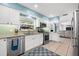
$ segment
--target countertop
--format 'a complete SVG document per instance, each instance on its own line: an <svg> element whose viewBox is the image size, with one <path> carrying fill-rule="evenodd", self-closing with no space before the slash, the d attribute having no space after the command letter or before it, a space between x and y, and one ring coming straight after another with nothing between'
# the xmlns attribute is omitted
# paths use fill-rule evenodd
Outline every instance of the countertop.
<svg viewBox="0 0 79 59"><path fill-rule="evenodd" d="M15 34L11 33L5 34L7 33L3 34L0 34L0 39L6 38L19 36L23 36L25 34L22 33L18 33L16 34L14 33Z"/></svg>
<svg viewBox="0 0 79 59"><path fill-rule="evenodd" d="M62 31L58 34L60 34L60 37L69 38L73 37L72 36L72 31Z"/></svg>
<svg viewBox="0 0 79 59"><path fill-rule="evenodd" d="M20 32L18 33L10 33L6 34L8 33L2 34L0 34L0 39L12 37L23 36L36 35L41 34L43 33L33 32L28 33L26 32Z"/></svg>
<svg viewBox="0 0 79 59"><path fill-rule="evenodd" d="M24 33L25 36L31 35L35 35L42 34L44 33L40 33L36 31L22 31L20 32Z"/></svg>

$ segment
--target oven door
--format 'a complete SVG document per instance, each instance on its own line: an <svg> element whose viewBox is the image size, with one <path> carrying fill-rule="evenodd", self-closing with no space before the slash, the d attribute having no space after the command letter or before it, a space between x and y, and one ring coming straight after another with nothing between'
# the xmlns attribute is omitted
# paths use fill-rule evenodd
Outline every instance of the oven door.
<svg viewBox="0 0 79 59"><path fill-rule="evenodd" d="M44 32L43 35L43 45L49 43L49 33L48 32Z"/></svg>

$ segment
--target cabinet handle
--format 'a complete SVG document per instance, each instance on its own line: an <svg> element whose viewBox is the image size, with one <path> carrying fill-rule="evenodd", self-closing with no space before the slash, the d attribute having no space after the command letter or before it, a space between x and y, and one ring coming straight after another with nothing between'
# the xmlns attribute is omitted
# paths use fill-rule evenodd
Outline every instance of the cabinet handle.
<svg viewBox="0 0 79 59"><path fill-rule="evenodd" d="M5 39L4 41L6 41Z"/></svg>

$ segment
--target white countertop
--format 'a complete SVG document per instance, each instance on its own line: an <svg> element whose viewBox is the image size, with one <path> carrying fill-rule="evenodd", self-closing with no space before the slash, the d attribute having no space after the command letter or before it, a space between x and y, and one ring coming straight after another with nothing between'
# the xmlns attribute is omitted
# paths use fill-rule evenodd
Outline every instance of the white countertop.
<svg viewBox="0 0 79 59"><path fill-rule="evenodd" d="M13 37L25 35L22 33L18 33L14 34L16 33L12 34L14 33L10 33L8 34L0 34L0 39L4 38Z"/></svg>

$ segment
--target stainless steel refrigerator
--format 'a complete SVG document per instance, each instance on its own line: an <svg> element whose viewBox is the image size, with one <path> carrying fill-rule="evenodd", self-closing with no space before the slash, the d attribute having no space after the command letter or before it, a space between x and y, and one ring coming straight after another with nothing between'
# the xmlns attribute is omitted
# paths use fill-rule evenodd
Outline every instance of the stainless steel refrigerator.
<svg viewBox="0 0 79 59"><path fill-rule="evenodd" d="M74 57L75 56L79 56L79 10L77 10L73 12L73 17L71 22L72 26L72 40L73 52Z"/></svg>

